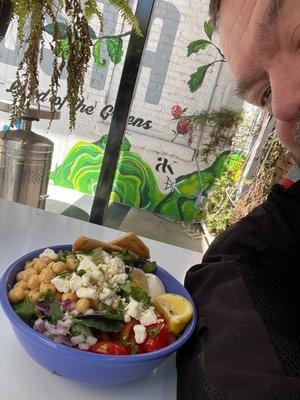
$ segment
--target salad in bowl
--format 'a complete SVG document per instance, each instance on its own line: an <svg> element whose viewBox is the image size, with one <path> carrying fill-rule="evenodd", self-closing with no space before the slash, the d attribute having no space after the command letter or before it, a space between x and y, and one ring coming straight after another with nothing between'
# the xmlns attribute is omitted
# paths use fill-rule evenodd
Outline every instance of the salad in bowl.
<svg viewBox="0 0 300 400"><path fill-rule="evenodd" d="M128 234L111 242L107 243L81 236L74 241L72 247L66 246L62 249L48 248L36 253L35 257L27 259L22 267L16 274L14 282L9 285L7 295L14 312L30 327L37 333L59 345L64 345L76 351L116 357L125 358L129 356L142 357L149 353L159 353L163 349L174 345L178 341L182 341L186 326L190 326L189 336L191 335L195 322L195 312L190 298L181 290L169 293L164 277L156 263L150 260L149 248L134 234Z"/></svg>
<svg viewBox="0 0 300 400"><path fill-rule="evenodd" d="M21 345L33 359L53 373L81 382L100 385L112 385L132 381L156 368L189 339L195 328L197 319L194 305L191 297L184 287L166 271L150 260L149 248L136 236L129 234L108 243L80 236L72 245L58 245L33 251L16 260L6 271L0 281L0 302Z"/></svg>

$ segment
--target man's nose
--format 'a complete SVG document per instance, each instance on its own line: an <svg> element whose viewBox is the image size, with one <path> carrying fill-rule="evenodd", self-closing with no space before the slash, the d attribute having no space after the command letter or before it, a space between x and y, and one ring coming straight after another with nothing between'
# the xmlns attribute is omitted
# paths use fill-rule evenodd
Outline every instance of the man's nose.
<svg viewBox="0 0 300 400"><path fill-rule="evenodd" d="M297 57L287 56L280 60L276 59L269 71L272 93L272 111L275 117L281 121L290 122L296 121L300 119L300 57L299 53Z"/></svg>

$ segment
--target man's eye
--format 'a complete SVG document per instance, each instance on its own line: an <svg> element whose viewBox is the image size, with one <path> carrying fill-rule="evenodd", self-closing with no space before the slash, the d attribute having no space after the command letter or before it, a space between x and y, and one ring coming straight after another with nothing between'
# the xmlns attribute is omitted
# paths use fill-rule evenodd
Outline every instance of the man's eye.
<svg viewBox="0 0 300 400"><path fill-rule="evenodd" d="M270 87L266 90L265 90L260 100L260 105L263 107L265 107L267 104L271 96L271 87Z"/></svg>

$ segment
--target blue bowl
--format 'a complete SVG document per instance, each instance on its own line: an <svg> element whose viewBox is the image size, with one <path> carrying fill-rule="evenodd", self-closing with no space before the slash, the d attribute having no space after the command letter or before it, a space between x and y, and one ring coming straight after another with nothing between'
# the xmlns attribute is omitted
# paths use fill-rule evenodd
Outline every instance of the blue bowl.
<svg viewBox="0 0 300 400"><path fill-rule="evenodd" d="M163 269L158 267L156 274L162 281L165 286L166 292L175 293L183 296L189 300L193 305L194 309L194 314L192 320L185 329L182 335L172 344L160 350L151 353L123 356L111 356L82 351L55 342L49 339L35 331L22 320L14 311L9 301L7 293L9 287L15 283L15 278L17 273L23 270L26 262L38 256L45 249L43 248L29 253L20 258L9 267L1 279L0 284L0 301L4 311L11 323L13 329L19 341L27 353L38 363L47 369L52 373L80 382L104 386L120 384L135 380L148 373L157 367L163 362L174 352L180 348L191 336L196 326L196 310L192 298L186 290L176 279ZM50 246L55 251L71 249L71 245Z"/></svg>

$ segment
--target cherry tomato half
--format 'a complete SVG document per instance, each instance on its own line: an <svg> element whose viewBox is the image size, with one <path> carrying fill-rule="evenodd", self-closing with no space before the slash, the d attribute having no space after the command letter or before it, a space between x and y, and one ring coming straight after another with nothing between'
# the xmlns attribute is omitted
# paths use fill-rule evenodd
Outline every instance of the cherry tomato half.
<svg viewBox="0 0 300 400"><path fill-rule="evenodd" d="M152 352L163 348L167 346L175 340L175 338L168 329L165 323L161 324L154 324L150 326L147 327L147 337L142 345L144 353L145 352Z"/></svg>
<svg viewBox="0 0 300 400"><path fill-rule="evenodd" d="M126 355L128 354L124 346L118 344L112 341L104 340L99 340L101 341L97 341L95 345L91 346L89 349L89 351L97 353L113 355Z"/></svg>

